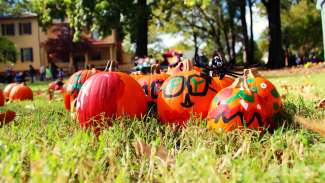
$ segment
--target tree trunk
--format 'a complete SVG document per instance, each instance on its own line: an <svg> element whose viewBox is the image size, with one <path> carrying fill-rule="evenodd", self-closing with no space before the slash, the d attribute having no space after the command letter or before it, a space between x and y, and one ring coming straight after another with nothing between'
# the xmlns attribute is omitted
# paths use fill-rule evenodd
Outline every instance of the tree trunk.
<svg viewBox="0 0 325 183"><path fill-rule="evenodd" d="M141 57L147 56L148 35L148 25L149 15L149 11L146 0L138 0L137 9L138 7L137 16L138 16L137 20L136 43L136 56Z"/></svg>
<svg viewBox="0 0 325 183"><path fill-rule="evenodd" d="M244 53L245 51L244 55L246 55L243 60L246 67L247 66L251 65L251 60L252 62L250 55L249 39L248 34L246 18L246 2L245 0L241 0L240 3L240 8L241 16L240 16L242 28L243 40L244 51L243 49Z"/></svg>
<svg viewBox="0 0 325 183"><path fill-rule="evenodd" d="M284 60L282 56L282 51L281 30L280 9L280 0L274 0L267 2L264 0L262 1L266 8L269 24L269 54L267 66L268 68L273 69L280 68L284 66Z"/></svg>
<svg viewBox="0 0 325 183"><path fill-rule="evenodd" d="M254 43L254 39L253 26L253 15L252 8L253 4L252 0L248 0L250 15L250 56L252 60L252 64L253 63L255 62L255 58L254 54L255 50L254 45L255 47Z"/></svg>

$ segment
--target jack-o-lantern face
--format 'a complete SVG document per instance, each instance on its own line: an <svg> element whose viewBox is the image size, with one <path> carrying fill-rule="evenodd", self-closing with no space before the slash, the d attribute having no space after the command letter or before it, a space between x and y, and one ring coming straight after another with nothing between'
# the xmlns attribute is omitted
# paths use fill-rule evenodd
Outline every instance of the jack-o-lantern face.
<svg viewBox="0 0 325 183"><path fill-rule="evenodd" d="M169 76L170 75L164 74L152 74L154 75L150 75L144 76L141 78L137 80L143 89L144 93L147 95L149 104L150 103L156 103L156 99L157 101L159 91L164 82Z"/></svg>
<svg viewBox="0 0 325 183"><path fill-rule="evenodd" d="M185 72L181 72L167 79L164 83L161 91L158 97L158 111L160 116L160 120L163 122L180 124L184 124L184 122L190 118L190 115L206 117L209 107L211 101L213 97L217 92L216 87L216 83L208 76L196 71L189 71Z"/></svg>
<svg viewBox="0 0 325 183"><path fill-rule="evenodd" d="M208 119L209 119L207 124L208 128L217 129L222 129L225 131L231 131L238 128L246 127L252 129L261 129L268 126L267 122L265 119L265 114L264 109L262 109L263 104L261 103L263 102L258 95L247 90L242 88L225 88L218 93L213 100L211 104L210 110L208 115Z"/></svg>

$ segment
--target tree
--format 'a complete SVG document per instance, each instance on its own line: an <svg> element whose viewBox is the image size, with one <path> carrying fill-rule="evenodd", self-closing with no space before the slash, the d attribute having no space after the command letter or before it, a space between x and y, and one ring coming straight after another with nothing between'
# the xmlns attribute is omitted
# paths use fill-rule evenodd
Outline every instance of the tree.
<svg viewBox="0 0 325 183"><path fill-rule="evenodd" d="M241 24L243 39L244 50L243 50L245 57L244 55L244 60L243 60L246 66L252 65L253 59L251 56L250 45L248 33L247 27L246 16L246 0L241 0L240 3L240 14Z"/></svg>
<svg viewBox="0 0 325 183"><path fill-rule="evenodd" d="M267 67L273 69L280 68L284 66L284 62L282 54L282 42L281 29L280 8L280 0L262 0L263 5L265 6L269 24L269 53Z"/></svg>
<svg viewBox="0 0 325 183"><path fill-rule="evenodd" d="M0 37L0 62L4 63L9 62L16 62L17 55L17 51L14 43L13 43L4 37Z"/></svg>
<svg viewBox="0 0 325 183"><path fill-rule="evenodd" d="M323 43L319 36L315 35L322 35L321 20L321 16L319 12L315 8L315 3L309 0L301 0L298 2L282 5L283 7L281 13L281 17L283 32L285 33L283 39L285 44L288 49L299 54L301 57L309 54L307 53L314 52L318 54L321 55L322 51L322 45Z"/></svg>
<svg viewBox="0 0 325 183"><path fill-rule="evenodd" d="M152 0L148 3L147 0L96 0L98 1L90 0L59 0L55 1L51 0L33 0L34 11L39 14L41 24L45 27L51 24L53 19L58 18L64 20L66 17L74 31L74 41L78 40L83 31L98 31L102 37L110 34L113 29L117 31L118 37L118 41L122 41L126 33L131 34L131 41L136 42L136 55L141 56L147 55L148 35L148 23L151 18L152 9L158 4L159 0Z"/></svg>
<svg viewBox="0 0 325 183"><path fill-rule="evenodd" d="M73 66L76 71L77 69L77 64L72 57L72 53L82 53L87 51L90 47L90 41L85 37L81 36L79 40L77 42L73 42L73 31L68 25L64 24L58 24L51 32L52 35L55 35L55 37L51 37L46 40L42 45L46 50L50 58L49 58L52 63L55 60L73 60Z"/></svg>

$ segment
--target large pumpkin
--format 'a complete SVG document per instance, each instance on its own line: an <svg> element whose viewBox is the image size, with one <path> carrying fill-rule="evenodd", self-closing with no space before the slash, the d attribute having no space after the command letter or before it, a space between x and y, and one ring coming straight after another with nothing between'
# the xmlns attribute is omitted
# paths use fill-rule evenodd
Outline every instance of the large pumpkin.
<svg viewBox="0 0 325 183"><path fill-rule="evenodd" d="M133 78L126 74L119 72L114 72L110 71L97 74L92 77L88 79L82 87L78 96L76 100L76 110L77 118L82 126L88 127L91 126L101 125L102 117L109 118L122 116L137 117L141 116L146 112L147 108L147 99L140 85Z"/></svg>
<svg viewBox="0 0 325 183"><path fill-rule="evenodd" d="M264 104L264 108L267 112L267 116L271 121L274 116L275 115L280 112L282 105L281 98L275 86L267 79L258 74L257 70L251 69L249 69L244 71L245 74L247 78L247 82L250 89L264 100L265 106Z"/></svg>
<svg viewBox="0 0 325 183"><path fill-rule="evenodd" d="M10 93L13 88L13 87L19 85L16 83L13 83L9 84L5 87L3 92L4 96L6 99L7 101L9 98Z"/></svg>
<svg viewBox="0 0 325 183"><path fill-rule="evenodd" d="M237 79L232 86L222 89L214 98L211 104L208 116L208 120L207 124L208 128L217 129L222 129L227 132L239 128L246 127L252 129L261 129L269 126L268 122L265 117L266 115L265 113L263 100L249 89L246 84L245 84L240 87L240 83L242 83L242 79Z"/></svg>
<svg viewBox="0 0 325 183"><path fill-rule="evenodd" d="M11 101L22 100L33 100L33 93L31 89L27 86L23 84L19 84L15 86L14 86L11 91L9 96L9 100Z"/></svg>
<svg viewBox="0 0 325 183"><path fill-rule="evenodd" d="M234 79L230 77L227 76L223 77L221 80L220 77L213 77L213 79L217 84L217 90L220 91L220 90L229 86L232 85L233 81L234 83Z"/></svg>
<svg viewBox="0 0 325 183"><path fill-rule="evenodd" d="M82 86L88 78L89 78L95 74L100 72L100 71L93 69L91 70L81 70L71 75L66 85L66 91L70 96L70 105L73 105L75 98L77 97L80 90ZM71 107L66 107L67 110L70 110Z"/></svg>
<svg viewBox="0 0 325 183"><path fill-rule="evenodd" d="M0 106L3 106L5 102L5 98L2 91L0 89Z"/></svg>
<svg viewBox="0 0 325 183"><path fill-rule="evenodd" d="M217 92L217 88L216 84L212 78L204 74L197 71L193 70L186 63L185 67L185 71L181 72L169 77L164 83L159 94L157 102L157 106L159 114L160 120L164 123L171 123L181 125L185 125L187 120L189 119L192 114L196 117L202 116L204 118L206 117L209 109L210 103L213 98Z"/></svg>
<svg viewBox="0 0 325 183"><path fill-rule="evenodd" d="M146 75L137 80L140 85L143 89L148 98L148 103L151 104L155 104L158 97L158 94L161 87L164 82L169 76L168 74L162 73L157 72L158 66L154 66L153 68L152 66L152 72L150 75Z"/></svg>

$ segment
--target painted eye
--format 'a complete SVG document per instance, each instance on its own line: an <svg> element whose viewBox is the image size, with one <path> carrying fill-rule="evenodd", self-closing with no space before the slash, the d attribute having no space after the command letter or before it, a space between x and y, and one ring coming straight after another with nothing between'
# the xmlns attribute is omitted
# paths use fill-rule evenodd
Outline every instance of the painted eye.
<svg viewBox="0 0 325 183"><path fill-rule="evenodd" d="M267 88L267 84L263 83L260 84L262 85L260 85L262 89L266 89Z"/></svg>

